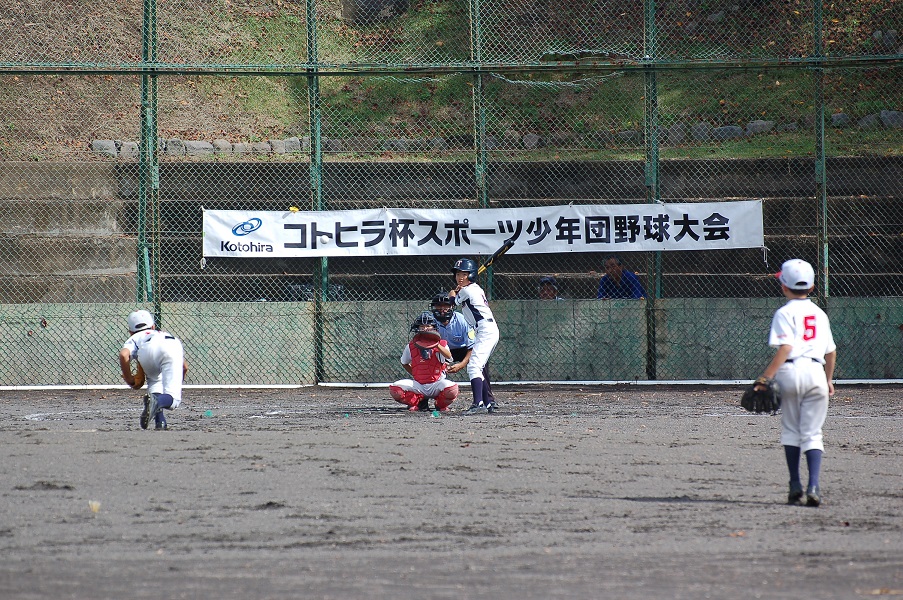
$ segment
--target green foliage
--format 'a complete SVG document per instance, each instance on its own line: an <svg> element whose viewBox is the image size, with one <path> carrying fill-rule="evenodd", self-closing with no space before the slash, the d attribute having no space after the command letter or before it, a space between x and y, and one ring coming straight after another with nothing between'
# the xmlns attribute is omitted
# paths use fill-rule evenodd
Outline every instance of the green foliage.
<svg viewBox="0 0 903 600"><path fill-rule="evenodd" d="M473 135L474 127L473 74L419 75L422 64L456 65L470 60L470 4L463 0L411 0L406 14L360 25L341 20L341 0L317 0L317 60L339 68L318 80L321 130L326 138L424 138ZM310 134L307 78L302 74L308 60L307 2L294 1L208 0L191 6L179 2L159 4L159 59L166 61L258 68L298 65L298 75L160 77L160 136L245 141ZM616 74L590 69L580 73L541 71L483 75L486 131L494 136L536 134L561 152L638 153L636 138L644 132L646 82L641 73ZM754 157L770 152L803 154L813 131L815 86L814 71L788 67L769 71L688 69L663 71L657 75L658 117L661 128L698 124L746 126L754 120L773 121L776 128L770 134L718 145L720 152ZM485 48L509 57L561 54L562 59L604 54L610 47L621 53L641 41L642 1L625 0L619 3L554 0L547 2L486 2L482 14ZM811 52L810 6L794 2L764 0L725 10L720 2L661 4L657 13L661 56L679 60L712 56L804 56ZM135 137L136 106L129 94L109 93L116 98L102 98L97 86L68 77L25 88L0 85L0 109L8 134L52 139L52 118L64 119L73 139L90 139L90 120L65 112L77 104L83 115L94 109L107 138L128 139ZM826 113L845 112L855 120L885 109L901 109L899 91L903 85L899 66L885 69L838 69L824 73ZM879 0L826 6L825 42L830 53L847 54L874 50L873 31L899 23L901 3ZM850 134L834 147L840 152L900 152L900 131L879 129L858 140ZM134 33L104 30L102 38L113 48L134 45ZM704 153L711 149L687 141L667 152ZM37 52L24 36L10 41L24 52ZM523 149L520 156L555 155L555 151ZM28 106L49 117L42 121L19 111ZM724 12L723 20L708 22L705 15Z"/></svg>

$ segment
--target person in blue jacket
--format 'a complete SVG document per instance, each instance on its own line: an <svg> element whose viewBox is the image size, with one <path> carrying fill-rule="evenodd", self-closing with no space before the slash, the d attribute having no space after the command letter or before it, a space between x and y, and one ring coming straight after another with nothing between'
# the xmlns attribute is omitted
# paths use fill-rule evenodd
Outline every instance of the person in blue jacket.
<svg viewBox="0 0 903 600"><path fill-rule="evenodd" d="M641 299L646 297L646 293L636 274L623 268L621 261L617 256L612 255L607 257L604 264L606 273L600 280L597 291L597 299Z"/></svg>
<svg viewBox="0 0 903 600"><path fill-rule="evenodd" d="M470 358L475 338L475 332L472 326L468 324L462 315L454 310L453 302L447 294L438 294L431 300L430 309L438 324L438 330L442 338L447 341L454 362L448 368L448 373L455 373L466 368Z"/></svg>

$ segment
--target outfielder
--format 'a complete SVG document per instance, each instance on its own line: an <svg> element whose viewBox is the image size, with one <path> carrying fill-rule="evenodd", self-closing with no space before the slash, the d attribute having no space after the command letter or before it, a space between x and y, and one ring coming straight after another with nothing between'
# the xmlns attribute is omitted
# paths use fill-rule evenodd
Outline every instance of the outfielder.
<svg viewBox="0 0 903 600"><path fill-rule="evenodd" d="M482 288L476 282L478 267L472 259L462 258L456 261L452 269L457 285L449 294L457 306L461 307L464 318L476 331L473 349L467 368L473 394L472 406L463 414L470 415L497 411L497 403L490 395L490 390L484 377L483 370L499 340L499 330Z"/></svg>
<svg viewBox="0 0 903 600"><path fill-rule="evenodd" d="M123 380L133 389L140 389L147 378L147 393L144 398L144 407L140 419L141 429L147 429L151 420L155 420L155 430L165 430L168 426L162 409L175 409L180 405L183 380L188 368L184 358L183 346L179 340L167 332L156 329L152 315L147 310L139 310L130 314L127 319L130 336L126 341L119 353L119 359ZM130 362L134 358L138 363L137 377L131 373Z"/></svg>
<svg viewBox="0 0 903 600"><path fill-rule="evenodd" d="M445 375L447 366L452 360L452 355L448 347L448 341L440 339L435 318L428 312L423 312L411 325L412 340L406 345L400 359L403 367L413 378L399 380L389 386L390 393L395 400L408 406L410 411L429 410L429 399L434 397L436 411L447 411L451 403L457 398L459 391L458 384L447 379Z"/></svg>
<svg viewBox="0 0 903 600"><path fill-rule="evenodd" d="M820 506L819 478L823 451L822 427L826 419L830 395L834 395L833 375L836 362L836 349L827 315L807 297L814 286L814 270L808 262L798 259L792 259L783 263L781 270L776 276L781 284L782 293L789 301L774 314L769 337L769 345L778 349L763 374L764 378L776 380L781 391L782 430L780 439L783 446L790 477L788 497L788 504L800 504L804 495L800 475L801 452L805 454L808 470L808 484L804 494L807 506Z"/></svg>

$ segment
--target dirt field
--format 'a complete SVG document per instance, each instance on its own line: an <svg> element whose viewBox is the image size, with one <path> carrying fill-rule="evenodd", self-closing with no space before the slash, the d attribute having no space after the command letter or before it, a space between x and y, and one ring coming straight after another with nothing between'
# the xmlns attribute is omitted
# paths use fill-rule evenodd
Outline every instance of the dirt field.
<svg viewBox="0 0 903 600"><path fill-rule="evenodd" d="M786 505L786 475L777 417L748 415L738 407L738 389L705 387L513 386L496 388L502 411L495 415L409 413L390 400L386 389L306 388L299 390L187 390L182 407L169 414L170 431L140 431L138 394L131 391L0 391L0 440L5 458L0 465L0 598L323 598L463 599L634 598L642 599L811 598L818 600L903 596L903 401L900 387L839 387L828 416L822 481L824 504L819 509Z"/></svg>

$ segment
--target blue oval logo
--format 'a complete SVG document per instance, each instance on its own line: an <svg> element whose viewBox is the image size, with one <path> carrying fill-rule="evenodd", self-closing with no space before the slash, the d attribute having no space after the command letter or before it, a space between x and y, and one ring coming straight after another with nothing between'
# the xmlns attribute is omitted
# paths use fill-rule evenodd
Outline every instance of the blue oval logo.
<svg viewBox="0 0 903 600"><path fill-rule="evenodd" d="M253 218L249 220L238 224L232 228L232 233L236 236L245 236L259 229L262 225L262 220L258 218Z"/></svg>

